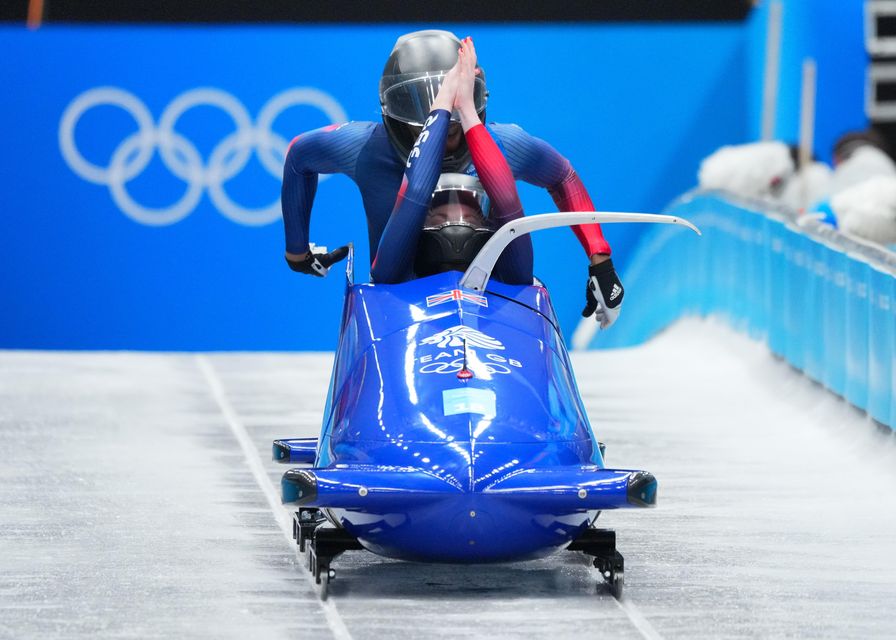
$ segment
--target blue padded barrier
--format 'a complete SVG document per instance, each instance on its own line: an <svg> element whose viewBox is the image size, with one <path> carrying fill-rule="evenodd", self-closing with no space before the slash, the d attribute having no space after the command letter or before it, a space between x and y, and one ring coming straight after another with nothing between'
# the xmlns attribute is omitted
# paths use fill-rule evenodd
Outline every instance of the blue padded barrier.
<svg viewBox="0 0 896 640"><path fill-rule="evenodd" d="M845 253L826 243L824 252L826 269L821 313L823 324L822 336L824 347L831 353L843 354L843 357L827 358L823 384L837 394L843 396L846 392L846 356L847 350L846 331L847 331L844 313L848 303L846 284L846 274L848 266L848 259Z"/></svg>
<svg viewBox="0 0 896 640"><path fill-rule="evenodd" d="M673 226L653 225L635 249L623 277L627 290L624 311L611 331L595 335L588 346L603 348L634 345L645 341L684 315L721 316L737 329L766 341L771 351L868 414L877 421L896 429L896 253L842 234L820 222L762 202L743 202L722 194L694 192L676 201L666 212L692 220L703 232L702 239Z"/></svg>
<svg viewBox="0 0 896 640"><path fill-rule="evenodd" d="M801 236L806 246L805 263L805 297L802 301L802 316L801 335L799 341L802 345L804 370L809 377L818 382L823 382L825 367L825 345L823 333L823 321L824 307L823 298L825 277L824 246L815 239L807 236Z"/></svg>
<svg viewBox="0 0 896 640"><path fill-rule="evenodd" d="M864 410L868 407L869 346L868 325L868 294L870 286L870 268L867 262L854 257L849 262L847 273L847 290L848 300L846 310L846 398L854 405Z"/></svg>
<svg viewBox="0 0 896 640"><path fill-rule="evenodd" d="M787 230L782 220L770 220L769 225L770 232L769 269L767 273L766 288L767 305L766 310L767 315L759 321L767 321L769 329L769 346L774 354L781 357L785 356L787 341L787 322L790 311L787 302L790 298L790 294L787 264Z"/></svg>
<svg viewBox="0 0 896 640"><path fill-rule="evenodd" d="M889 420L890 406L891 378L893 369L894 329L891 310L893 289L892 284L892 275L873 267L871 271L870 288L869 349L869 392L868 413L875 419L882 422Z"/></svg>

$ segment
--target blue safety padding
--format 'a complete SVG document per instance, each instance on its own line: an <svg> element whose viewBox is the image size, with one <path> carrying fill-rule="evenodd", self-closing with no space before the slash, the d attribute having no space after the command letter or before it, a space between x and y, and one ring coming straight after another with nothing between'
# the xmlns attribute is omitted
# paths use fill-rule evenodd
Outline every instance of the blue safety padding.
<svg viewBox="0 0 896 640"><path fill-rule="evenodd" d="M894 347L894 327L892 310L893 300L892 275L877 269L872 269L869 306L870 310L869 323L869 395L868 412L876 421L889 422L892 385Z"/></svg>
<svg viewBox="0 0 896 640"><path fill-rule="evenodd" d="M868 406L869 345L868 324L869 320L868 305L871 271L869 264L863 260L849 259L847 270L846 341L846 397L853 405L865 411Z"/></svg>

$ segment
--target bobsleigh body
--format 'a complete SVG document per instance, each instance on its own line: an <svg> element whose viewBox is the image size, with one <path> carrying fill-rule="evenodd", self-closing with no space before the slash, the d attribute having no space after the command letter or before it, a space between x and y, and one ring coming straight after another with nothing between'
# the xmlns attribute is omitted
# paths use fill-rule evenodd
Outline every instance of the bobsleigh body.
<svg viewBox="0 0 896 640"><path fill-rule="evenodd" d="M540 286L514 286L492 281L485 292L462 289L458 272L449 272L396 285L364 284L347 286L341 331L321 434L317 444L278 440L274 454L285 460L313 462L313 466L293 469L283 475L283 502L318 508L369 551L388 557L435 562L482 562L516 560L543 556L569 544L584 532L600 510L655 504L656 480L647 472L607 469L580 399L568 354L546 289Z"/></svg>

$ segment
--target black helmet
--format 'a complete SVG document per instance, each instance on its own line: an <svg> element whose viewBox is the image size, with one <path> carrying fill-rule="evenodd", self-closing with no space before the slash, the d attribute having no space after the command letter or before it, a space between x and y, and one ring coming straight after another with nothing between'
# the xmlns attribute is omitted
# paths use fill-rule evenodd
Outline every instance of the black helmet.
<svg viewBox="0 0 896 640"><path fill-rule="evenodd" d="M420 277L451 270L465 271L494 231L487 218L489 207L488 197L478 179L464 174L448 173L441 175L432 197L428 214L418 243L414 266L415 273Z"/></svg>
<svg viewBox="0 0 896 640"><path fill-rule="evenodd" d="M428 115L444 76L456 63L461 42L453 33L439 30L422 30L403 35L397 41L387 61L380 81L379 92L383 121L392 143L403 159L407 157ZM443 164L446 170L461 171L469 162L469 152L465 140L461 140L460 147L452 153L446 155ZM476 79L474 89L474 100L478 114L484 123L487 97L484 74L481 70Z"/></svg>

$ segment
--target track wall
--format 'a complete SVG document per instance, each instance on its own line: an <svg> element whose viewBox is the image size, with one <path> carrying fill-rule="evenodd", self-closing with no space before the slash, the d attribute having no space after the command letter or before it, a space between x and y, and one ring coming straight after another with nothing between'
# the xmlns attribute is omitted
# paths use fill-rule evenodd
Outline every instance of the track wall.
<svg viewBox="0 0 896 640"><path fill-rule="evenodd" d="M722 316L733 326L767 343L771 351L810 377L863 410L880 423L896 427L896 254L845 237L827 226L813 221L798 223L791 211L770 209L761 203L742 203L718 195L697 193L678 200L666 212L692 220L703 232L703 238L674 227L656 225L647 230L623 277L627 289L623 314L611 330L588 338L586 334L578 334L579 346L603 348L641 344L682 316Z"/></svg>

